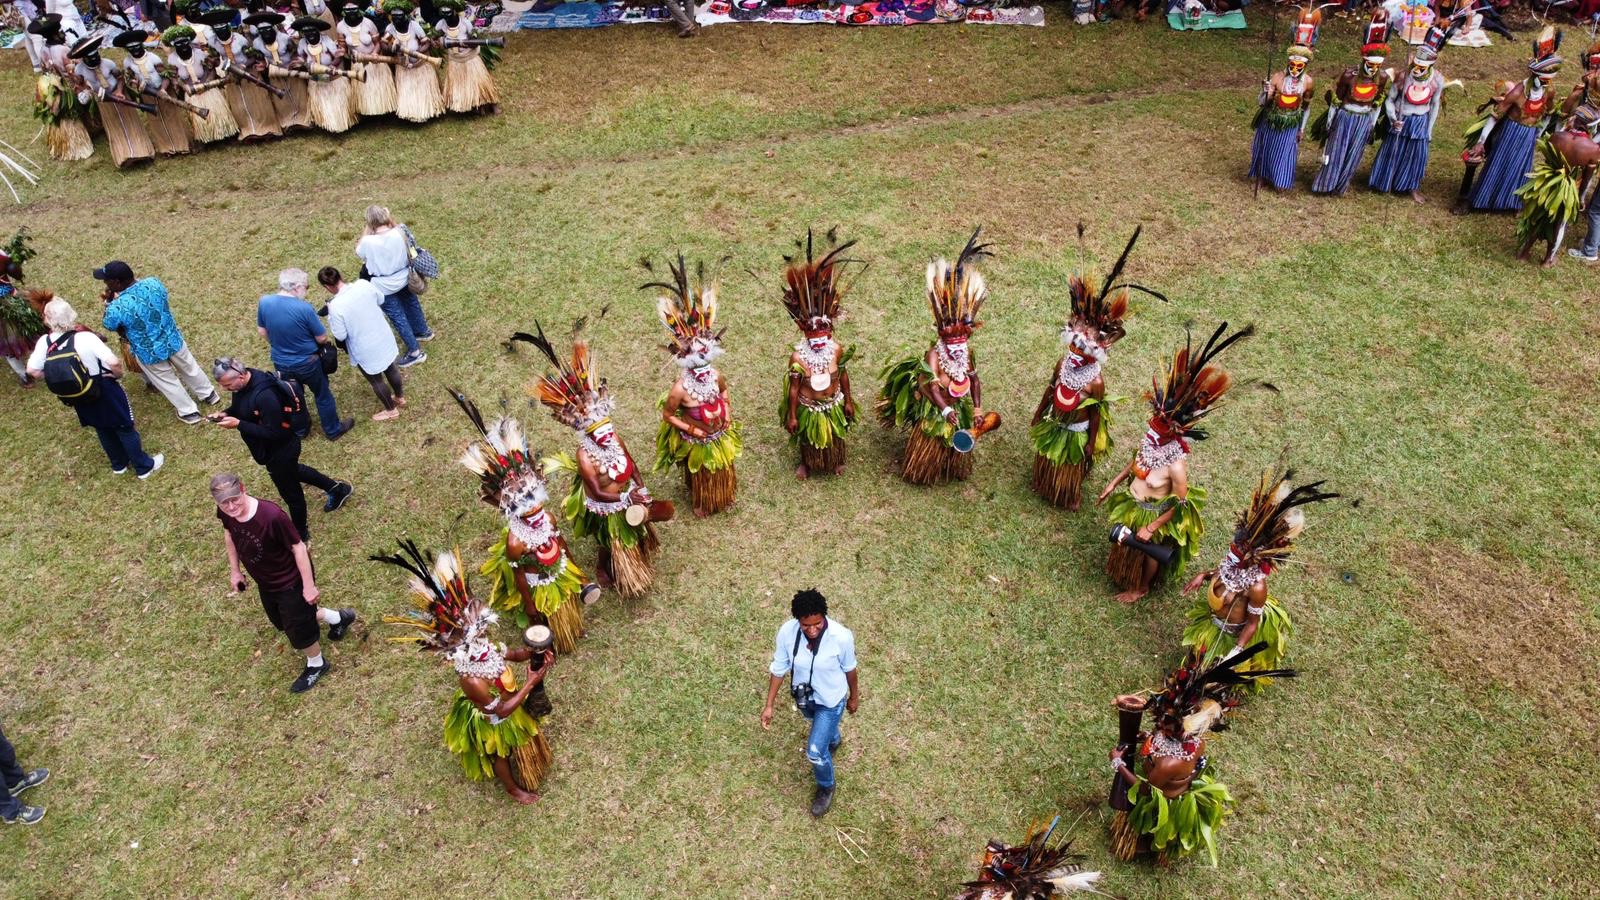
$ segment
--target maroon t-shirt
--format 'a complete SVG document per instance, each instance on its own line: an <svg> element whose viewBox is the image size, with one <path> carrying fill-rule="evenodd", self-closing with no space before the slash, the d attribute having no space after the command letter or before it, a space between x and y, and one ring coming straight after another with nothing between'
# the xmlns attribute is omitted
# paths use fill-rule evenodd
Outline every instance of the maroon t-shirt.
<svg viewBox="0 0 1600 900"><path fill-rule="evenodd" d="M291 547L301 542L291 520L281 508L269 501L257 498L257 510L249 520L240 522L219 510L215 514L231 537L243 567L262 589L268 591L282 591L299 587L299 572Z"/></svg>

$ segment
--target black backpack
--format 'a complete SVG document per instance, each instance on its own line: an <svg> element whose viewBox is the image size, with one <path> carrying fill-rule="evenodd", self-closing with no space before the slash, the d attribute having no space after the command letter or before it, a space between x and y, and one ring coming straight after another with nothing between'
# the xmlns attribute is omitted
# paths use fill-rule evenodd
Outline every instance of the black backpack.
<svg viewBox="0 0 1600 900"><path fill-rule="evenodd" d="M98 377L89 373L75 347L76 331L65 333L47 344L47 355L42 369L47 388L65 404L71 406L83 405L97 400L100 395L100 383Z"/></svg>
<svg viewBox="0 0 1600 900"><path fill-rule="evenodd" d="M309 411L305 406L303 387L296 379L284 377L280 374L266 373L270 381L270 385L279 395L283 402L282 408L291 431L298 437L304 438L308 434L311 423Z"/></svg>

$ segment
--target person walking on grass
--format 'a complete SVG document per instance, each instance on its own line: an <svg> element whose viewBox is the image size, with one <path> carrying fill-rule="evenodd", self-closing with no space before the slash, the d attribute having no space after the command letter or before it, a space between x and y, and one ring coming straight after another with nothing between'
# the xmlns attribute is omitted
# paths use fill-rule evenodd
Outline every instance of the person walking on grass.
<svg viewBox="0 0 1600 900"><path fill-rule="evenodd" d="M420 349L419 342L431 341L435 335L427 321L418 298L409 286L412 244L406 225L396 223L387 208L377 205L367 207L365 231L356 246L356 254L362 259L368 280L384 297L382 309L393 325L407 351L398 363L399 367L406 368L426 360L427 354Z"/></svg>
<svg viewBox="0 0 1600 900"><path fill-rule="evenodd" d="M297 381L313 393L319 421L327 438L335 442L355 426L354 418L340 420L335 400L321 361L319 346L331 343L326 330L306 299L308 275L302 270L291 267L279 273L279 293L262 296L258 304L258 331L269 342L272 362L283 376Z"/></svg>
<svg viewBox="0 0 1600 900"><path fill-rule="evenodd" d="M237 474L221 473L211 478L210 490L217 507L216 516L223 528L230 587L235 594L245 591L247 574L256 581L263 608L270 623L286 636L291 646L305 656L305 668L289 689L299 694L315 686L331 667L320 651L321 624L328 625L328 640L342 640L358 617L354 608L322 609L308 546L300 539L284 510L269 501L249 496Z"/></svg>
<svg viewBox="0 0 1600 900"><path fill-rule="evenodd" d="M293 390L273 374L249 368L235 358L227 357L215 360L212 374L233 396L227 411L212 419L221 427L237 430L256 462L264 467L284 502L301 540L310 540L303 484L311 484L327 493L323 512L332 512L340 508L354 491L349 483L335 480L300 462L301 441L294 429L295 411L300 402Z"/></svg>
<svg viewBox="0 0 1600 900"><path fill-rule="evenodd" d="M188 424L197 424L202 418L195 401L213 405L220 403L220 397L190 352L171 312L165 285L153 276L136 280L130 266L124 261L111 261L91 274L105 285L104 299L108 302L101 326L120 334L127 341L140 365L146 380L172 404L180 420Z"/></svg>
<svg viewBox="0 0 1600 900"><path fill-rule="evenodd" d="M841 743L840 724L844 711L854 715L860 702L853 632L827 616L827 599L813 588L796 592L791 603L792 619L778 628L765 704L760 713L761 728L770 730L776 698L785 675L791 675L791 691L797 710L811 722L806 751L817 785L809 810L814 817L822 817L830 808L835 790L834 754Z"/></svg>
<svg viewBox="0 0 1600 900"><path fill-rule="evenodd" d="M14 748L0 729L0 778L3 782L3 788L0 792L0 822L7 824L35 825L42 820L46 811L45 807L24 804L20 797L25 791L43 784L49 779L50 771L44 767L25 772L18 763Z"/></svg>
<svg viewBox="0 0 1600 900"><path fill-rule="evenodd" d="M327 306L328 327L334 338L343 343L352 363L363 373L384 409L372 416L374 421L387 421L397 418L405 404L402 379L397 362L399 355L397 343L381 308L383 297L369 281L360 278L351 283L345 281L339 269L328 265L318 272L318 283L333 296Z"/></svg>
<svg viewBox="0 0 1600 900"><path fill-rule="evenodd" d="M39 338L25 367L30 377L44 380L49 390L75 411L81 426L94 429L115 475L125 474L131 466L142 481L164 465L163 454L147 455L135 426L129 400L116 379L123 375L123 363L98 335L78 328L77 313L65 299L55 298L46 303L41 317L49 333Z"/></svg>

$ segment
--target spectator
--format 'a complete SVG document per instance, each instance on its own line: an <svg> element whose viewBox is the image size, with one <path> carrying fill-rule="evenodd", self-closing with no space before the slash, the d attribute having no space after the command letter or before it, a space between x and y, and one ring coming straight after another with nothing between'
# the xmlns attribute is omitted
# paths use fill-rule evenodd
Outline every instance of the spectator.
<svg viewBox="0 0 1600 900"><path fill-rule="evenodd" d="M255 498L247 494L238 475L224 473L211 478L210 490L218 509L216 515L223 527L225 548L229 567L229 585L236 594L245 590L245 571L256 581L263 608L271 624L286 636L292 647L306 656L305 668L291 685L290 692L299 693L311 689L331 668L320 652L321 624L329 625L328 640L340 641L358 618L353 608L334 610L321 608L308 546L297 536L283 510L269 501Z"/></svg>
<svg viewBox="0 0 1600 900"><path fill-rule="evenodd" d="M366 378L383 406L383 410L371 416L374 421L387 421L399 417L399 408L405 405L402 377L397 365L398 347L381 308L383 297L369 281L362 279L347 284L338 268L327 266L318 272L319 283L333 295L326 308L329 328L335 339L343 343L351 361Z"/></svg>
<svg viewBox="0 0 1600 900"><path fill-rule="evenodd" d="M128 398L115 379L123 374L123 364L99 336L90 331L79 329L75 310L67 301L56 297L45 304L42 318L49 333L39 338L27 363L28 374L35 379L43 378L50 389L76 411L81 426L94 429L116 475L124 474L131 464L141 481L163 466L164 456L158 453L152 457L145 452L134 422ZM78 396L70 397L63 378L73 381L83 379Z"/></svg>
<svg viewBox="0 0 1600 900"><path fill-rule="evenodd" d="M103 327L117 332L127 341L140 365L147 382L170 402L183 422L194 425L202 419L195 400L211 405L220 403L220 397L191 354L169 308L167 288L158 278L148 277L136 280L130 266L124 261L113 261L93 271L92 276L106 285L104 296L108 303L102 322Z"/></svg>
<svg viewBox="0 0 1600 900"><path fill-rule="evenodd" d="M319 421L328 439L336 441L354 426L354 418L341 421L319 354L319 345L330 343L324 327L306 300L307 274L299 268L289 268L279 274L279 292L261 297L258 306L258 330L270 345L272 362L282 375L296 380L313 392Z"/></svg>
<svg viewBox="0 0 1600 900"><path fill-rule="evenodd" d="M404 225L396 224L387 208L373 204L366 211L366 228L356 247L356 253L363 261L368 279L384 297L382 309L394 326L408 352L397 364L403 368L425 361L428 355L420 349L419 342L431 341L435 335L427 322L419 300L409 287L411 248Z"/></svg>
<svg viewBox="0 0 1600 900"><path fill-rule="evenodd" d="M215 421L224 428L237 429L256 462L264 467L288 508L288 512L302 540L310 540L303 484L310 484L326 492L325 513L339 509L354 491L350 484L332 479L311 467L300 463L301 441L293 429L291 409L300 402L290 387L270 373L248 368L232 357L215 360L211 374L233 395L231 405Z"/></svg>
<svg viewBox="0 0 1600 900"><path fill-rule="evenodd" d="M41 768L26 772L19 765L13 747L0 729L0 776L3 780L4 791L0 791L0 822L11 824L33 825L42 820L46 811L44 807L25 805L20 800L22 793L31 788L44 784L50 776L49 769Z"/></svg>
<svg viewBox="0 0 1600 900"><path fill-rule="evenodd" d="M811 721L806 754L812 766L817 786L810 808L813 817L822 817L830 808L835 788L833 757L840 743L840 721L845 710L854 715L858 709L859 697L853 634L839 622L828 620L826 598L813 588L796 592L790 605L793 618L778 629L766 700L760 715L762 729L770 729L776 698L784 676L793 672L791 691L798 711ZM806 674L803 684L796 674L803 668Z"/></svg>

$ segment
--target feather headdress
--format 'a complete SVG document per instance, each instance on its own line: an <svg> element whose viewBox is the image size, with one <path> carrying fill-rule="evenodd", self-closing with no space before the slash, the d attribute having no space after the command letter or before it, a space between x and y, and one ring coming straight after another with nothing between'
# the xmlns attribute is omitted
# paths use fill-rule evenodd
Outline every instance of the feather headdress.
<svg viewBox="0 0 1600 900"><path fill-rule="evenodd" d="M1320 490L1326 482L1320 480L1295 487L1291 483L1295 474L1293 470L1274 467L1264 472L1252 496L1250 504L1238 517L1230 553L1239 559L1238 566L1259 566L1265 573L1280 565L1293 554L1295 540L1304 528L1303 506L1336 498L1339 494Z"/></svg>
<svg viewBox="0 0 1600 900"><path fill-rule="evenodd" d="M1103 357L1103 348L1107 348L1125 335L1123 324L1129 309L1129 291L1136 290L1166 302L1165 295L1141 285L1119 281L1142 230L1142 226L1138 226L1130 237L1121 255L1097 290L1082 273L1075 272L1069 279L1071 310L1069 321L1062 331L1062 340L1070 342L1074 333L1080 329L1092 332L1102 353L1095 355ZM1092 351L1096 348L1081 348Z"/></svg>
<svg viewBox="0 0 1600 900"><path fill-rule="evenodd" d="M502 416L487 424L475 404L454 388L449 391L482 437L467 447L458 462L480 478L480 499L499 508L506 517L528 516L546 504L548 497L538 454L530 453L520 423L514 417Z"/></svg>
<svg viewBox="0 0 1600 900"><path fill-rule="evenodd" d="M1532 45L1533 54L1528 65L1528 70L1536 76L1554 76L1565 62L1557 53L1562 41L1563 32L1553 26L1546 26Z"/></svg>
<svg viewBox="0 0 1600 900"><path fill-rule="evenodd" d="M1225 337L1229 323L1223 321L1197 353L1192 346L1192 335L1186 334L1186 345L1174 354L1164 373L1153 378L1152 390L1145 395L1153 410L1152 426L1166 439L1204 440L1208 435L1196 423L1217 409L1233 385L1232 375L1213 363L1226 349L1254 334L1253 324Z"/></svg>
<svg viewBox="0 0 1600 900"><path fill-rule="evenodd" d="M485 631L498 620L482 601L472 596L457 552L439 553L431 566L414 541L401 540L399 554L371 554L370 560L400 567L410 574L413 608L404 615L385 615L383 622L413 629L413 633L392 638L396 642L417 642L423 650L444 654L458 664L473 653L472 644L486 644Z"/></svg>
<svg viewBox="0 0 1600 900"><path fill-rule="evenodd" d="M826 252L819 260L815 256L815 244L812 230L808 228L805 240L797 243L797 253L785 257L784 286L782 299L786 312L802 331L808 333L831 332L839 317L841 301L851 285L839 284L847 266L859 263L864 270L864 261L842 257L844 253L856 244L854 240L839 244L834 229L826 234ZM798 251L801 246L804 250L803 259Z"/></svg>
<svg viewBox="0 0 1600 900"><path fill-rule="evenodd" d="M1196 648L1191 648L1183 663L1169 673L1162 690L1153 696L1148 705L1157 725L1178 724L1185 738L1199 735L1216 727L1225 712L1238 705L1235 690L1260 678L1295 677L1298 673L1292 669L1253 670L1239 671L1239 667L1267 649L1269 645L1263 640L1204 669L1199 666L1199 654Z"/></svg>
<svg viewBox="0 0 1600 900"><path fill-rule="evenodd" d="M929 263L926 272L926 287L928 303L937 329L942 336L965 336L983 324L977 317L987 295L986 282L976 267L977 260L993 255L988 244L979 242L981 226L975 230L953 266L943 256Z"/></svg>
<svg viewBox="0 0 1600 900"><path fill-rule="evenodd" d="M1085 870L1081 863L1085 856L1071 852L1069 839L1051 845L1050 838L1060 816L1047 825L1038 822L1031 826L1022 844L1012 846L997 840L990 840L982 857L979 880L964 883L955 900L1044 900L1078 891L1101 894L1094 886L1102 875L1098 872Z"/></svg>
<svg viewBox="0 0 1600 900"><path fill-rule="evenodd" d="M541 378L530 392L551 411L556 420L576 430L591 431L608 421L614 404L604 379L597 379L594 372L594 362L588 341L583 335L588 317L576 319L571 332L571 362L560 359L539 322L535 322L536 335L517 331L510 339L532 344L544 355L554 370ZM603 318L608 308L603 306L598 318Z"/></svg>
<svg viewBox="0 0 1600 900"><path fill-rule="evenodd" d="M678 357L680 365L704 366L721 354L720 342L723 332L716 330L718 285L715 278L708 278L704 262L697 262L693 285L684 256L679 252L676 262L668 261L671 281L653 281L640 286L640 290L659 290L656 313L672 339L664 348ZM654 274L654 265L647 259L642 259L641 265Z"/></svg>

